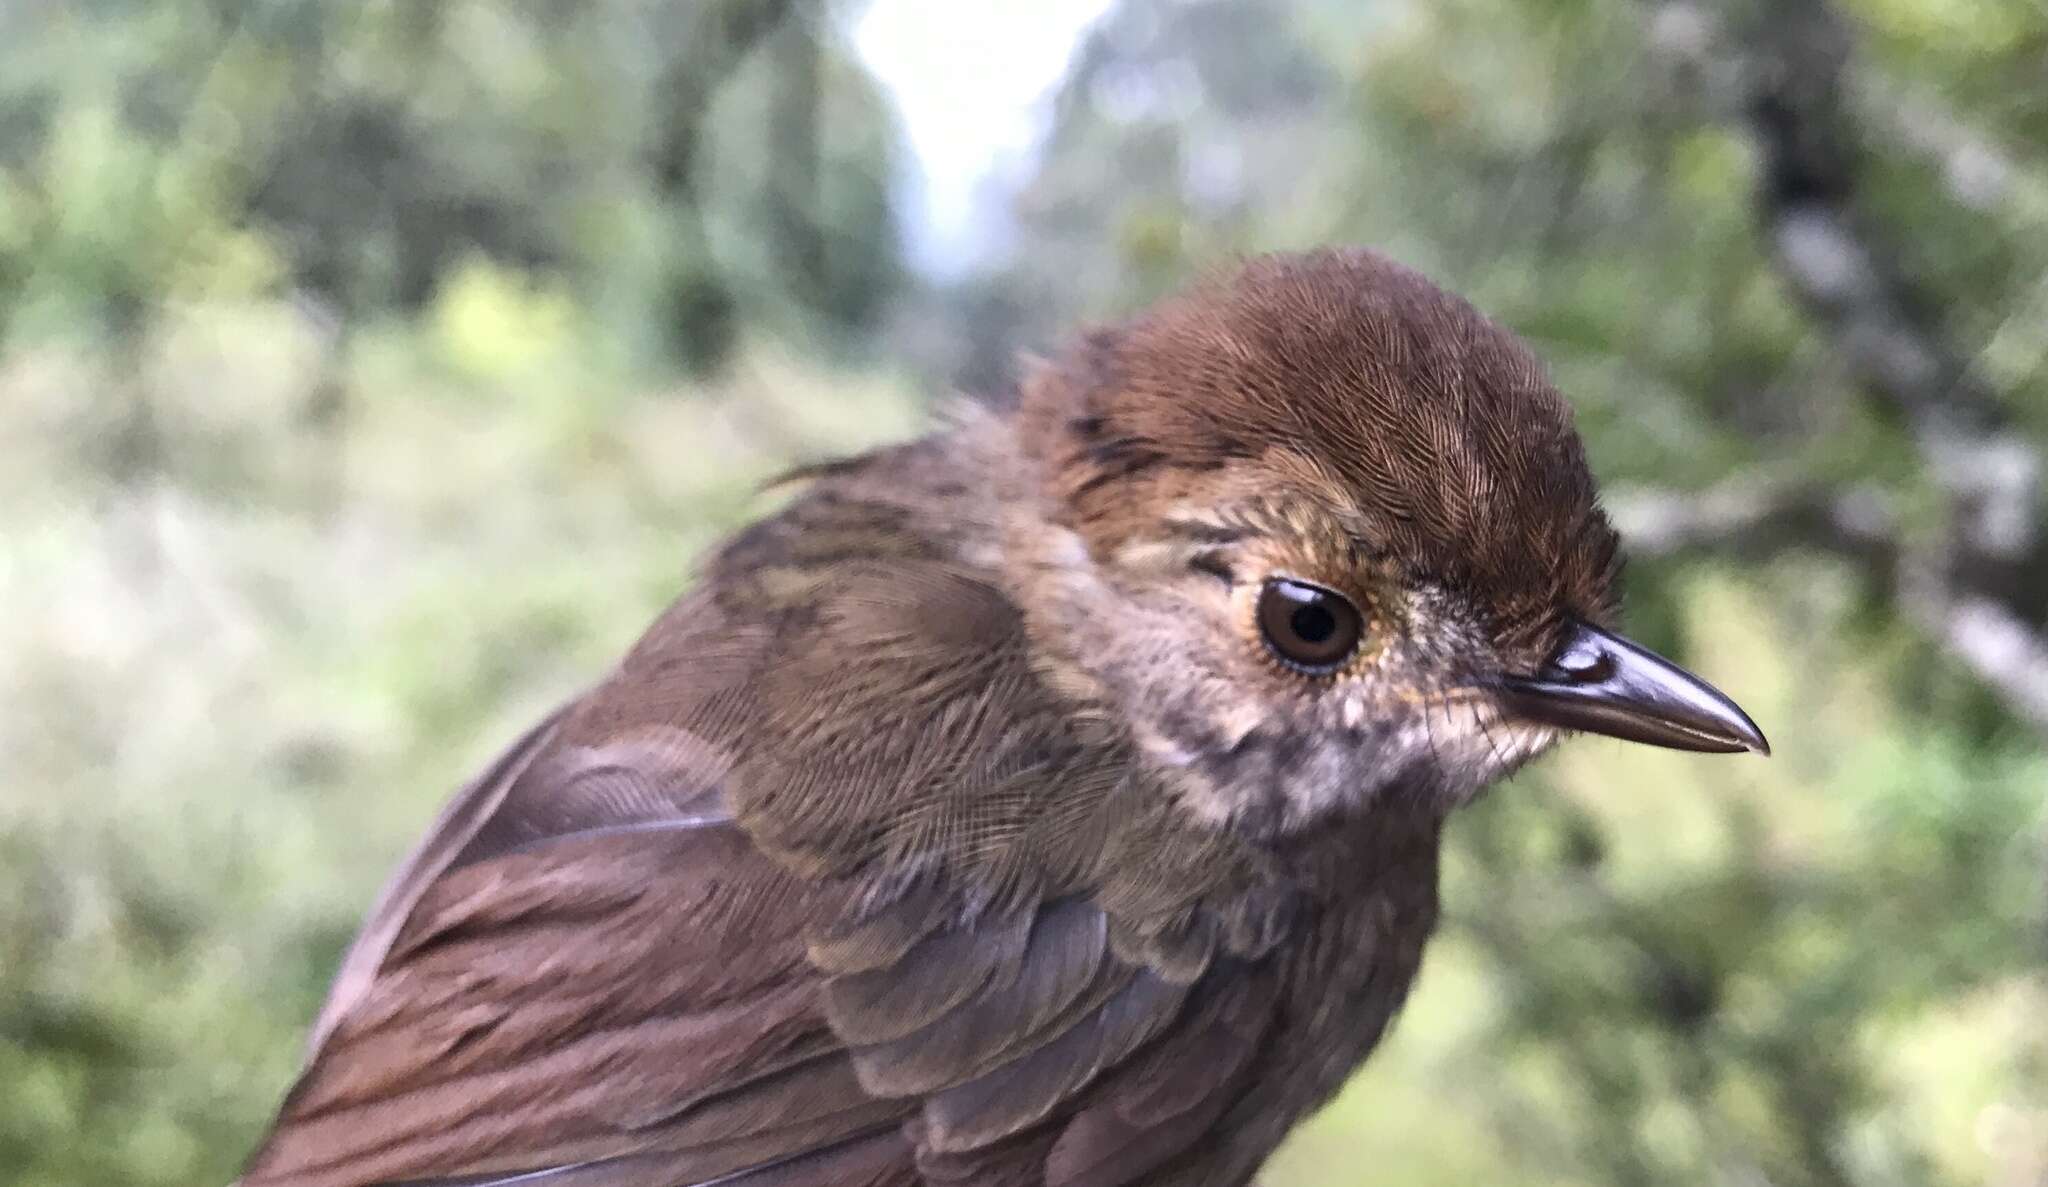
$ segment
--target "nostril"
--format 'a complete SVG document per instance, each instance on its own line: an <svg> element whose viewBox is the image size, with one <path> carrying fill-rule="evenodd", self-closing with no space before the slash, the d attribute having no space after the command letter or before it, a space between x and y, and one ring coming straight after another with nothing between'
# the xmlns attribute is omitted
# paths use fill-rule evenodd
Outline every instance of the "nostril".
<svg viewBox="0 0 2048 1187"><path fill-rule="evenodd" d="M1610 652L1596 645L1579 644L1569 647L1558 655L1552 665L1555 672L1564 678L1577 683L1595 683L1604 681L1614 676L1615 662Z"/></svg>

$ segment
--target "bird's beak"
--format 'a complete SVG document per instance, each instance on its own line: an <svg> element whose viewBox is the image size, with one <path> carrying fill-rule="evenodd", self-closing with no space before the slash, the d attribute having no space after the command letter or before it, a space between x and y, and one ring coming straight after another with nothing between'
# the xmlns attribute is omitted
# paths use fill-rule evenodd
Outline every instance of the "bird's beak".
<svg viewBox="0 0 2048 1187"><path fill-rule="evenodd" d="M1704 680L1635 643L1583 621L1573 621L1553 658L1534 677L1506 676L1498 685L1500 700L1509 713L1521 719L1675 749L1708 752L1771 751L1764 734L1739 706Z"/></svg>

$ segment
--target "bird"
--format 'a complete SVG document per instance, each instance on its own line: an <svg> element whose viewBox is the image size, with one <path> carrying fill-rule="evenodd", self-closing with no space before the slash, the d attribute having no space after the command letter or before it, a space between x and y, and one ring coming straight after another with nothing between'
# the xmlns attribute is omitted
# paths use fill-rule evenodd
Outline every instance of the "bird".
<svg viewBox="0 0 2048 1187"><path fill-rule="evenodd" d="M299 1076L245 1167L241 1187L780 1187L1238 1185L1364 1062L1407 998L1438 916L1439 847L1450 815L1565 736L1584 732L1695 752L1769 752L1763 732L1728 696L1617 632L1619 549L1566 402L1523 341L1420 273L1368 248L1335 247L1245 259L1136 314L1083 329L1045 356L1024 358L1007 395L959 402L923 437L793 471L780 506L709 551L687 589L607 675L534 726L458 793L390 882L341 962Z"/></svg>

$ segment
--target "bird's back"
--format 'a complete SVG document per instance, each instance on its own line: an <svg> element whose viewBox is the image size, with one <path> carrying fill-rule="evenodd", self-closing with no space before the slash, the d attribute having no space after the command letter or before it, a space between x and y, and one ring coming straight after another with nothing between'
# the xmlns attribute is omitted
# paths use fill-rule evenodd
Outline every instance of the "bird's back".
<svg viewBox="0 0 2048 1187"><path fill-rule="evenodd" d="M1296 1116L1324 1098L1375 1039L1407 989L1434 913L1435 825L1367 820L1284 851L1193 828L1137 776L1117 727L1051 672L999 570L1000 493L973 459L994 444L939 437L822 472L790 507L731 541L607 681L536 729L457 800L387 894L339 976L310 1063L246 1174L245 1187L358 1187L376 1183L638 1187L894 1183L1234 1183L1244 1181ZM998 434L992 421L953 433Z"/></svg>

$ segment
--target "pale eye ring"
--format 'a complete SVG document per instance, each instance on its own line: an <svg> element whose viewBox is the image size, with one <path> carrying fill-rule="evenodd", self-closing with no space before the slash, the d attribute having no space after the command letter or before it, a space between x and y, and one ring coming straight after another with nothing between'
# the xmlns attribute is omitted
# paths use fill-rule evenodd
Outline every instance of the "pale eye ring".
<svg viewBox="0 0 2048 1187"><path fill-rule="evenodd" d="M1363 615L1349 599L1332 589L1291 578L1270 578L1261 589L1257 606L1257 621L1266 645L1283 664L1307 674L1325 675L1342 667L1357 650L1363 634Z"/></svg>

